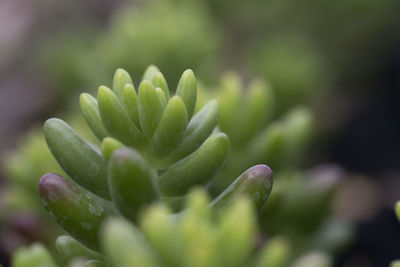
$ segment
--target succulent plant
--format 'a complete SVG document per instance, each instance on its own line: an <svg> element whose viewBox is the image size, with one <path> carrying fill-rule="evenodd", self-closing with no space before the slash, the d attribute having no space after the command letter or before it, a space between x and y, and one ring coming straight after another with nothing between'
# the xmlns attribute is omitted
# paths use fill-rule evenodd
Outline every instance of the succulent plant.
<svg viewBox="0 0 400 267"><path fill-rule="evenodd" d="M9 248L10 244L20 245L29 243L33 241L39 241L49 245L53 242L56 235L63 233L58 225L49 217L47 212L43 208L40 198L37 192L37 187L40 177L47 172L53 172L65 175L63 171L48 149L41 129L33 128L27 135L22 137L17 145L17 149L6 156L2 164L4 169L5 182L0 189L0 223L2 224L0 244L0 251L7 255L12 252L13 248ZM96 142L95 137L90 133L90 129L85 125L83 119L72 114L66 114L72 125L87 139Z"/></svg>
<svg viewBox="0 0 400 267"><path fill-rule="evenodd" d="M231 152L226 163L209 186L211 194L215 196L222 192L242 170L250 167L255 164L266 163L275 171L274 188L269 199L259 212L259 220L261 231L269 235L283 235L290 239L299 252L303 252L317 248L331 253L343 249L351 240L354 232L351 224L337 217L332 211L332 206L337 190L340 186L345 176L345 172L336 165L321 165L309 171L300 171L299 167L303 165L307 149L314 134L314 121L312 112L306 106L293 106L282 115L277 109L279 100L276 96L278 90L274 88L266 81L262 79L252 79L246 86L236 73L231 72L223 75L218 85L212 90L207 90L203 87L200 88L198 109L209 99L214 98L218 100L220 112L219 128L228 135L231 141Z"/></svg>
<svg viewBox="0 0 400 267"><path fill-rule="evenodd" d="M164 77L157 67L151 65L144 74L137 93L128 73L120 68L116 71L113 82L113 90L101 85L96 98L86 93L81 94L80 103L83 116L97 138L102 141L100 148L84 140L66 123L59 119L48 119L44 126L44 134L49 149L70 179L51 173L44 175L39 182L39 192L43 204L53 218L73 237L89 248L96 250L100 249L99 232L102 224L108 218L119 214L134 223L138 221L139 215L146 207L158 202L165 202L178 211L187 191L196 186L207 186L224 163L230 148L229 137L216 128L218 121L218 105L215 100L211 100L195 113L197 94L197 81L192 71L188 70L183 73L173 97ZM258 165L248 169L215 198L209 208L217 213L239 196L244 194L250 196L256 208L261 208L270 193L272 186L272 171L265 165Z"/></svg>
<svg viewBox="0 0 400 267"><path fill-rule="evenodd" d="M145 267L160 266L170 266L177 267L181 266L196 267L228 266L281 267L287 266L300 267L327 267L332 266L332 261L328 255L318 251L313 251L296 257L292 254L293 249L285 238L275 237L268 240L265 244L257 245L257 225L256 212L252 201L246 196L237 197L230 204L225 206L217 213L210 208L213 204L203 190L193 190L187 198L184 211L175 215L165 204L159 203L151 205L140 214L137 226L122 218L116 218L108 219L100 229L100 253L89 249L78 242L70 236L60 236L56 241L57 259L52 259L44 247L35 244L28 248L21 248L14 256L14 266L18 267L42 266L59 266L57 262L63 266L77 267L82 266L140 266Z"/></svg>
<svg viewBox="0 0 400 267"><path fill-rule="evenodd" d="M318 250L316 258L329 263L330 259L325 254L343 246L351 238L351 229L332 215L329 208L341 175L326 176L323 172L307 173L298 172L297 168L312 131L312 116L305 107L294 108L281 118L274 113L274 91L268 83L261 80L252 80L245 91L237 74L229 73L223 76L219 86L213 90L197 89L197 82L191 69L184 72L174 93L157 67L149 66L136 92L131 78L126 71L119 69L115 72L112 89L101 85L96 98L84 92L80 97L80 104L83 117L97 140L86 141L66 123L59 119L49 119L44 125L44 133L47 144L63 171L58 174L48 173L41 178L39 188L41 200L51 216L72 236L61 240L69 240L85 251L89 249L102 253L102 225L113 217L121 217L133 224L141 223L141 214L156 203L162 203L179 216L184 213L186 193L194 186L204 186L214 199L209 206L212 214L220 214L238 195L247 195L258 212L257 217L261 232L274 239L280 236L291 246L291 255L285 262L295 258L297 263L308 262L302 258L314 258L312 251ZM271 199L264 204L271 191L272 181L272 171L263 163L268 163L279 178ZM91 264L95 264L99 259L91 259ZM301 216L315 213L319 216ZM83 264L80 259L73 264ZM67 264L61 258L61 264ZM312 199L319 199L318 204Z"/></svg>
<svg viewBox="0 0 400 267"><path fill-rule="evenodd" d="M200 103L198 109L208 99L214 98L218 100L220 112L219 128L230 137L232 149L227 163L210 186L211 191L215 196L233 181L232 175L236 176L240 174L242 170L248 168L253 165L265 162L276 172L283 170L287 171L296 169L313 132L313 118L311 113L306 107L296 106L286 111L285 115L281 117L276 114L276 89L263 79L253 79L245 86L237 73L229 72L222 76L218 85L212 90L200 89Z"/></svg>

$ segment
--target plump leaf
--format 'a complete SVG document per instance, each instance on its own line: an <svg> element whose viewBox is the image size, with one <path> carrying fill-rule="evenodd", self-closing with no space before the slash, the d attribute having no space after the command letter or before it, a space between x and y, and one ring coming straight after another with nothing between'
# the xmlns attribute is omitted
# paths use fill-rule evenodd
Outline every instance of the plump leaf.
<svg viewBox="0 0 400 267"><path fill-rule="evenodd" d="M114 151L120 148L124 147L124 145L114 138L108 137L104 139L101 146L102 153L104 158L108 161L111 157Z"/></svg>
<svg viewBox="0 0 400 267"><path fill-rule="evenodd" d="M177 162L193 152L207 139L217 125L218 121L219 112L218 108L218 104L216 100L211 100L197 113L193 117L188 124L186 132L183 140L176 150L173 151L169 156L164 159L159 163L160 167L166 167L172 164Z"/></svg>
<svg viewBox="0 0 400 267"><path fill-rule="evenodd" d="M157 87L162 89L165 95L167 100L170 98L169 88L166 80L161 72L156 72L158 73L155 73L151 81L153 85L157 88Z"/></svg>
<svg viewBox="0 0 400 267"><path fill-rule="evenodd" d="M132 221L136 221L138 215L140 210L159 199L159 194L156 182L157 176L156 171L152 167L140 154L133 150L128 148L122 148L114 152L110 160L109 171L109 181L111 196L116 206L121 213Z"/></svg>
<svg viewBox="0 0 400 267"><path fill-rule="evenodd" d="M172 267L177 267L182 266L182 259L183 243L176 223L172 217L170 212L164 205L158 205L148 209L141 219L141 228L148 241L157 254L160 256L165 266Z"/></svg>
<svg viewBox="0 0 400 267"><path fill-rule="evenodd" d="M241 195L247 195L252 201L257 209L261 207L264 203L268 197L271 191L273 182L273 174L271 170L268 166L264 165L256 165L247 170L243 173L224 191L211 203L211 208L218 212L222 209L227 206L236 198Z"/></svg>
<svg viewBox="0 0 400 267"><path fill-rule="evenodd" d="M238 114L233 123L234 131L230 137L232 138L232 142L238 147L243 146L248 143L261 127L266 123L268 118L271 118L272 104L272 93L269 87L264 83L258 80L251 83L241 104Z"/></svg>
<svg viewBox="0 0 400 267"><path fill-rule="evenodd" d="M97 98L100 112L103 123L108 132L112 135L111 136L117 139L126 145L136 148L141 148L144 146L145 142L143 135L130 119L128 115L123 108L120 102L115 95L111 90L104 86L100 86L98 90Z"/></svg>
<svg viewBox="0 0 400 267"><path fill-rule="evenodd" d="M186 194L190 188L196 185L205 185L212 179L214 175L223 164L229 151L229 146L230 146L228 137L222 133L216 133L211 136L201 145L199 149L186 158L170 168L159 178L159 184L161 192L164 196L180 196Z"/></svg>
<svg viewBox="0 0 400 267"><path fill-rule="evenodd" d="M99 152L90 144L81 138L70 126L60 119L48 119L44 125L44 133L47 144L50 150L60 165L69 176L78 184L100 196L106 198L110 198L108 190L107 179L107 168L105 160Z"/></svg>
<svg viewBox="0 0 400 267"><path fill-rule="evenodd" d="M56 239L55 246L56 251L58 257L63 264L67 264L74 259L79 258L87 259L85 260L92 259L103 260L103 256L94 251L87 248L73 238L69 236L64 235L60 236Z"/></svg>
<svg viewBox="0 0 400 267"><path fill-rule="evenodd" d="M101 119L97 101L94 97L89 94L83 92L80 96L80 103L82 114L86 122L96 136L100 141L109 135L104 127L104 126Z"/></svg>
<svg viewBox="0 0 400 267"><path fill-rule="evenodd" d="M111 266L126 267L138 266L143 267L161 267L156 256L138 229L137 229L131 224L121 219L114 219L107 222L102 232L102 246L105 253Z"/></svg>
<svg viewBox="0 0 400 267"><path fill-rule="evenodd" d="M193 72L191 69L184 71L178 84L177 90L176 91L176 95L181 97L185 104L187 109L189 119L191 118L194 111L196 105L197 93L197 82Z"/></svg>
<svg viewBox="0 0 400 267"><path fill-rule="evenodd" d="M136 92L134 86L130 84L126 84L122 92L122 102L127 113L130 118L137 128L140 128L139 116L138 107L138 97Z"/></svg>
<svg viewBox="0 0 400 267"><path fill-rule="evenodd" d="M161 101L155 88L151 83L147 81L143 81L139 87L139 117L141 128L143 132L148 139L151 139L160 119L163 112L163 106Z"/></svg>
<svg viewBox="0 0 400 267"><path fill-rule="evenodd" d="M123 90L127 84L132 85L133 85L132 79L131 78L128 72L120 68L118 69L117 69L114 75L113 82L113 90L118 99L122 100L123 98Z"/></svg>
<svg viewBox="0 0 400 267"><path fill-rule="evenodd" d="M103 208L98 205L87 193L66 179L58 175L49 173L45 175L40 179L39 186L39 192L42 203L52 217L72 236L86 246L97 251L99 247L98 239L98 235L99 229L104 219L107 217Z"/></svg>
<svg viewBox="0 0 400 267"><path fill-rule="evenodd" d="M288 240L281 237L275 237L269 240L260 252L256 259L254 263L254 267L263 267L267 266L274 267L287 267L291 257L291 252Z"/></svg>
<svg viewBox="0 0 400 267"><path fill-rule="evenodd" d="M12 260L12 267L34 267L38 266L43 267L57 267L57 265L52 258L50 253L43 245L39 244L33 244L32 246L19 248L13 255Z"/></svg>
<svg viewBox="0 0 400 267"><path fill-rule="evenodd" d="M154 134L149 146L149 150L152 155L157 158L161 158L167 155L172 151L179 145L183 138L187 125L187 114L185 106L182 100L178 96L174 96L169 102L167 107L164 112L162 116L159 124Z"/></svg>

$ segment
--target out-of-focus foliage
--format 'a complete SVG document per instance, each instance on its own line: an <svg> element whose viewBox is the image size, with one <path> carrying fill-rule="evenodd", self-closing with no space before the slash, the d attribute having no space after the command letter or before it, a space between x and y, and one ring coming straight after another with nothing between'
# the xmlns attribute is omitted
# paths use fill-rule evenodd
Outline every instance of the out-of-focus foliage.
<svg viewBox="0 0 400 267"><path fill-rule="evenodd" d="M267 233L273 235L279 234L285 236L291 240L299 251L313 249L318 249L332 253L342 252L349 245L354 235L354 226L339 217L333 213L333 201L344 175L340 169L336 166L327 165L318 167L310 171L283 172L277 177L273 192L269 200L259 213L261 228Z"/></svg>
<svg viewBox="0 0 400 267"><path fill-rule="evenodd" d="M296 255L291 244L287 239L280 237L272 238L260 246L256 247L257 231L257 225L256 214L251 201L244 197L236 199L217 214L213 213L209 208L210 203L206 193L198 190L191 193L186 201L184 212L174 215L167 206L160 204L151 206L142 213L138 227L120 218L109 219L103 226L101 232L101 249L96 252L84 247L71 237L67 236L60 236L56 242L57 251L56 256L58 261L64 266L139 266L147 267L161 266L200 266L204 267L221 266L231 267L238 266L248 266L261 267L265 266L278 267L290 266L295 267L332 267L332 259L324 253L316 250L304 254ZM39 262L45 266L58 266L46 250L38 245L34 245L28 248L22 248L14 255L13 266L18 267L24 267L37 266L35 262Z"/></svg>
<svg viewBox="0 0 400 267"><path fill-rule="evenodd" d="M232 148L228 160L220 172L208 187L212 194L216 195L232 182L232 178L240 174L242 170L256 164L267 163L274 171L276 177L274 189L271 194L271 198L262 208L259 215L261 230L269 235L284 235L294 242L298 252L305 251L318 248L330 252L337 252L344 249L349 243L353 236L353 229L352 225L338 218L332 211L334 197L345 175L343 171L337 166L321 166L307 172L300 170L315 129L312 112L306 107L301 105L303 99L293 99L299 101L286 109L282 106L277 110L280 103L278 96L282 90L261 79L250 80L246 86L238 75L231 72L222 76L219 83L214 89L208 90L204 89L199 91L200 104L209 98L215 97L218 101L220 109L220 115L219 126L222 131L226 132L232 142Z"/></svg>
<svg viewBox="0 0 400 267"><path fill-rule="evenodd" d="M5 247L24 244L39 240L48 244L53 241L56 235L62 233L61 229L52 221L43 207L38 194L38 181L42 175L49 172L64 173L48 149L41 129L33 129L28 135L22 138L18 145L18 149L6 156L3 165L5 172L5 185L1 188L0 199L0 222L4 224L1 235L5 238L0 239L0 247ZM68 115L73 126L85 137L95 143L95 139L81 119L75 115Z"/></svg>
<svg viewBox="0 0 400 267"><path fill-rule="evenodd" d="M263 79L254 79L245 85L237 73L231 72L222 76L218 85L211 89L207 89L203 86L199 92L199 101L198 110L207 99L216 98L219 104L220 111L219 128L228 135L232 142L232 151L226 164L210 186L212 193L216 194L232 181L230 175L239 173L244 169L258 163L267 162L277 172L284 171L289 172L297 169L300 165L314 130L312 113L307 107L293 103L288 109L282 109L283 116L277 110L279 103L276 96L282 90L273 86L267 81Z"/></svg>
<svg viewBox="0 0 400 267"><path fill-rule="evenodd" d="M250 48L249 63L254 72L258 74L262 77L267 77L271 82L276 90L275 96L277 100L277 113L282 112L296 104L306 104L310 103L316 92L321 90L331 82L328 75L327 66L325 59L321 51L313 41L304 37L291 34L283 35L285 34L270 36L262 40L255 42L254 47Z"/></svg>
<svg viewBox="0 0 400 267"><path fill-rule="evenodd" d="M50 40L40 45L38 60L42 65L42 70L53 83L53 87L66 92L84 88L109 81L111 72L118 68L123 68L132 73L141 73L150 62L160 67L172 85L176 85L183 70L190 68L194 69L203 79L215 77L218 58L215 53L220 47L221 35L218 29L218 25L213 22L207 9L202 3L194 1L152 0L141 3L128 3L116 9L109 23L103 31L93 29L75 29L52 36ZM132 77L136 82L140 81L140 77Z"/></svg>
<svg viewBox="0 0 400 267"><path fill-rule="evenodd" d="M213 22L207 10L201 2L168 0L169 1L152 0L145 3L143 7L132 7L124 8L117 12L111 20L108 31L98 39L98 55L109 72L119 67L126 69L129 73L140 73L150 62L158 66L169 80L172 87L176 84L183 70L189 68L195 69L197 74L203 78L215 76L216 68L216 52L220 45L220 33L218 29L218 25ZM138 77L133 77L138 81Z"/></svg>

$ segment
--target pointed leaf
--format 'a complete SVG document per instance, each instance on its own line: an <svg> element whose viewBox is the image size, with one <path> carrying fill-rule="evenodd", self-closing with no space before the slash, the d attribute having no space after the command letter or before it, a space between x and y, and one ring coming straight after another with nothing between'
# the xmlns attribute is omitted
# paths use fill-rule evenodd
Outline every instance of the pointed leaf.
<svg viewBox="0 0 400 267"><path fill-rule="evenodd" d="M138 97L136 92L134 86L130 84L126 84L122 92L122 102L126 111L130 118L137 128L140 128L139 118L138 107Z"/></svg>
<svg viewBox="0 0 400 267"><path fill-rule="evenodd" d="M142 80L146 80L150 82L152 82L152 80L155 74L160 72L160 70L154 65L149 65L146 69L143 75Z"/></svg>
<svg viewBox="0 0 400 267"><path fill-rule="evenodd" d="M149 139L151 138L157 126L163 112L162 103L155 88L151 83L147 81L143 81L139 87L139 117L141 128L146 137Z"/></svg>
<svg viewBox="0 0 400 267"><path fill-rule="evenodd" d="M211 100L197 113L193 117L188 124L186 132L183 140L176 150L170 154L167 158L163 159L160 163L160 167L166 167L172 164L177 162L193 152L206 140L213 131L217 124L219 115L218 104L216 100Z"/></svg>
<svg viewBox="0 0 400 267"><path fill-rule="evenodd" d="M120 68L118 69L117 69L114 75L113 82L113 90L118 99L122 100L123 98L123 91L124 87L128 84L133 85L132 79L131 78L128 72Z"/></svg>
<svg viewBox="0 0 400 267"><path fill-rule="evenodd" d="M100 141L109 135L104 127L104 126L101 119L97 101L94 97L89 94L85 93L84 93L80 95L80 104L82 113L85 120L88 125L96 136Z"/></svg>
<svg viewBox="0 0 400 267"><path fill-rule="evenodd" d="M176 95L181 97L185 104L187 109L189 119L191 118L194 111L196 105L197 93L197 83L196 79L192 70L189 69L184 72L183 73L177 87Z"/></svg>
<svg viewBox="0 0 400 267"><path fill-rule="evenodd" d="M158 73L155 73L151 81L154 86L162 89L167 99L167 101L170 97L169 88L166 80L161 72L156 72Z"/></svg>
<svg viewBox="0 0 400 267"><path fill-rule="evenodd" d="M115 95L111 90L104 86L100 86L97 96L99 107L100 112L103 123L105 127L111 135L113 137L117 139L126 145L131 147L140 148L144 146L144 139L143 135L130 119Z"/></svg>
<svg viewBox="0 0 400 267"><path fill-rule="evenodd" d="M178 146L183 138L186 129L187 123L187 114L186 110L185 105L182 100L178 96L174 96L169 102L167 107L164 112L161 118L160 122L150 143L149 148L150 153L157 158L161 158L167 155L174 149Z"/></svg>
<svg viewBox="0 0 400 267"><path fill-rule="evenodd" d="M161 88L157 87L156 86L156 91L160 100L160 101L162 105L162 109L164 110L167 105L167 99L165 95L165 94Z"/></svg>

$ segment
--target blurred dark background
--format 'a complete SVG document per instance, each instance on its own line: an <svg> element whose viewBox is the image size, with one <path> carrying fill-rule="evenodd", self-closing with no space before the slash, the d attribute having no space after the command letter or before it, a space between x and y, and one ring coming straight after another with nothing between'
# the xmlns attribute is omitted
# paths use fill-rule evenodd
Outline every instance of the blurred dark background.
<svg viewBox="0 0 400 267"><path fill-rule="evenodd" d="M348 250L337 258L337 266L387 266L390 261L400 257L400 225L393 212L394 202L400 198L400 33L400 0L347 0L329 1L311 0L229 1L225 0L191 1L129 1L123 0L55 1L1 0L0 8L0 157L4 158L17 147L19 140L31 129L47 118L72 109L80 91L93 91L101 83L110 84L115 67L124 67L138 80L148 64L156 64L175 83L183 69L193 68L201 81L213 84L222 72L233 69L240 72L244 78L259 76L269 80L274 87L283 88L279 96L283 104L303 103L311 106L317 119L318 132L309 155L308 166L328 162L338 163L351 174L349 185L351 195L343 193L348 204L347 216L353 217L357 225L356 239ZM365 203L373 203L364 215L358 209L366 210ZM7 179L2 171L0 181Z"/></svg>

